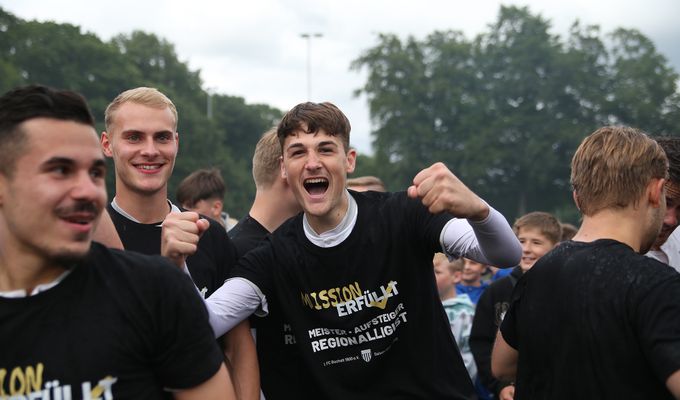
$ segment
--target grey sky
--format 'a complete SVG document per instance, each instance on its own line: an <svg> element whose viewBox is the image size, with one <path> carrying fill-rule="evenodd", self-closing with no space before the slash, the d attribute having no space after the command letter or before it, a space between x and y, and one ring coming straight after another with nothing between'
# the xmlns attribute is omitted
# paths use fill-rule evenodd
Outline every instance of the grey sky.
<svg viewBox="0 0 680 400"><path fill-rule="evenodd" d="M528 5L531 11L551 20L554 34L566 34L569 25L577 19L586 24L599 24L606 33L617 27L638 29L653 40L660 52L666 55L676 70L680 72L680 25L676 20L680 13L680 0L621 0L521 1L389 0L253 0L249 1L167 0L120 0L114 1L54 0L0 0L0 6L22 18L74 23L106 40L119 33L128 33L136 29L154 33L173 43L181 60L188 62L192 69L200 69L205 87L220 93L244 97L248 103L265 103L286 110L307 98L307 43L299 34L305 32L320 32L325 36L311 41L312 101L333 101L347 114L353 126L351 143L364 153L370 153L370 122L365 98L354 98L352 94L365 81L365 74L349 70L349 63L363 51L376 43L376 32L395 33L402 37L413 35L421 39L435 30L453 29L463 31L469 39L486 29L496 18L501 4Z"/></svg>

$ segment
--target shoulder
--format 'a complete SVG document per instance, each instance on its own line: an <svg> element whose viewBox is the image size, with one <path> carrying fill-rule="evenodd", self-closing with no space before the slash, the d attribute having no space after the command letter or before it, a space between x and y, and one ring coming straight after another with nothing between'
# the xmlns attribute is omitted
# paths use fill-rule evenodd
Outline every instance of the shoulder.
<svg viewBox="0 0 680 400"><path fill-rule="evenodd" d="M140 281L155 282L152 284L157 285L166 282L185 279L186 275L167 259L158 255L147 255L136 252L107 248L94 241L87 259L88 264L108 279L114 280L119 279L133 282Z"/></svg>
<svg viewBox="0 0 680 400"><path fill-rule="evenodd" d="M513 278L509 275L492 282L484 293L488 293L489 296L509 289L511 290L513 286Z"/></svg>

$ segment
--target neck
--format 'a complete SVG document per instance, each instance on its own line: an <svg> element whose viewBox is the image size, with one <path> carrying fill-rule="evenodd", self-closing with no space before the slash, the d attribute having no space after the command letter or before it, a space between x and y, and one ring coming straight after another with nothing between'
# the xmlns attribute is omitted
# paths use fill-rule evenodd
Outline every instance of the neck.
<svg viewBox="0 0 680 400"><path fill-rule="evenodd" d="M272 190L257 190L254 202L248 214L264 227L270 233L277 229L281 224L298 213L299 209L291 207L283 207L280 199L284 198L283 195Z"/></svg>
<svg viewBox="0 0 680 400"><path fill-rule="evenodd" d="M162 222L170 211L167 200L167 187L155 193L140 193L127 190L117 190L122 186L118 185L115 197L117 205L134 218L141 223L148 224Z"/></svg>
<svg viewBox="0 0 680 400"><path fill-rule="evenodd" d="M618 210L605 209L591 216L583 215L583 221L579 230L572 240L582 242L592 242L601 239L613 239L629 246L637 252L641 249L644 232L641 231L640 221L644 221L649 216L644 216L629 207L629 208Z"/></svg>
<svg viewBox="0 0 680 400"><path fill-rule="evenodd" d="M443 294L440 295L441 302L442 301L443 301L457 297L457 293L454 285L453 287L448 290Z"/></svg>
<svg viewBox="0 0 680 400"><path fill-rule="evenodd" d="M30 294L34 289L38 285L51 282L64 272L65 268L56 264L50 263L42 257L17 243L7 241L3 238L0 250L0 291L11 291L23 289Z"/></svg>
<svg viewBox="0 0 680 400"><path fill-rule="evenodd" d="M326 214L321 216L317 216L306 214L309 224L316 233L320 235L337 227L348 212L349 204L348 195L346 191L344 191L340 203Z"/></svg>

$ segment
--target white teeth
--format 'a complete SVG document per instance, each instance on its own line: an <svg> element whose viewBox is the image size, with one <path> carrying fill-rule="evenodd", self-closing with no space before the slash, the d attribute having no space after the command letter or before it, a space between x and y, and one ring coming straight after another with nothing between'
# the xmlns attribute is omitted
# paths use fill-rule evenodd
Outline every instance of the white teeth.
<svg viewBox="0 0 680 400"><path fill-rule="evenodd" d="M327 181L327 179L323 178L317 178L313 179L309 179L304 182L310 184L322 183L326 183Z"/></svg>
<svg viewBox="0 0 680 400"><path fill-rule="evenodd" d="M156 165L142 165L138 167L145 170L152 170L160 168L160 166Z"/></svg>

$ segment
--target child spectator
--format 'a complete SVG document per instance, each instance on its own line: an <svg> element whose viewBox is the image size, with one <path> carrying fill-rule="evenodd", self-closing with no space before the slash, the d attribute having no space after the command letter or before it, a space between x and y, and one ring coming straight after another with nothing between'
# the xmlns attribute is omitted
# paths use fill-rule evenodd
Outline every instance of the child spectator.
<svg viewBox="0 0 680 400"><path fill-rule="evenodd" d="M195 171L183 179L178 186L176 197L181 206L187 210L194 211L211 218L215 220L225 227L227 231L234 227L238 221L230 216L223 208L223 204L226 188L225 184L220 172L216 167L211 169L200 169Z"/></svg>
<svg viewBox="0 0 680 400"><path fill-rule="evenodd" d="M473 319L475 308L468 295L464 294L457 295L456 285L461 281L464 265L463 259L448 260L447 256L442 253L435 253L433 260L434 270L438 292L450 324L451 329L466 367L472 381L475 381L477 373L475 362L469 346L469 337Z"/></svg>
<svg viewBox="0 0 680 400"><path fill-rule="evenodd" d="M464 294L468 295L473 304L477 304L478 301L484 290L488 287L487 283L482 282L482 276L487 269L486 265L464 257L464 266L461 277L461 282L456 285L456 289L458 293Z"/></svg>

